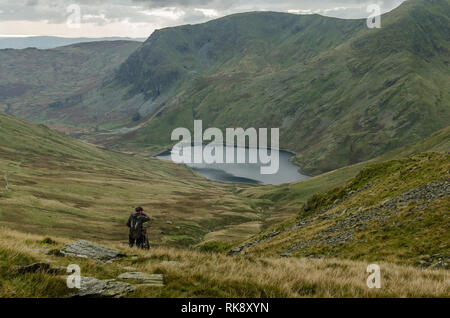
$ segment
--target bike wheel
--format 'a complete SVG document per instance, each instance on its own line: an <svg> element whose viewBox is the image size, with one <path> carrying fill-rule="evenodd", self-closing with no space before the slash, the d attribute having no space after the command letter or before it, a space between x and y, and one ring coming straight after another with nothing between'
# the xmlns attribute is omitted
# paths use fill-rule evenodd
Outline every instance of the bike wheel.
<svg viewBox="0 0 450 318"><path fill-rule="evenodd" d="M149 241L147 236L146 234L144 241L144 249L149 250L150 248L150 246Z"/></svg>

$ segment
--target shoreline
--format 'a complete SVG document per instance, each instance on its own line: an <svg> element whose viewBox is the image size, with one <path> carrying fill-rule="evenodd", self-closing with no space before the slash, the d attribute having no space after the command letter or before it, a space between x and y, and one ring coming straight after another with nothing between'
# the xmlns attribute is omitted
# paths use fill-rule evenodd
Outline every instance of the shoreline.
<svg viewBox="0 0 450 318"><path fill-rule="evenodd" d="M298 182L307 179L314 177L307 174L302 173L301 168L293 159L297 154L289 149L279 148L277 150L286 154L290 157L287 158L288 163L296 167L297 174L305 178L300 178L297 180L280 183L266 183L261 181L257 179L251 179L258 183L253 184L253 183L234 181L228 181L217 179L212 178L205 175L198 171L198 168L192 167L186 164L182 164L191 170L201 175L206 179L211 181L216 182L231 184L246 184L255 186L276 185L289 184ZM171 152L173 148L167 148L153 155L152 157L158 159L173 162L170 158L160 158L163 157L170 157ZM247 147L239 147L235 146L235 148L255 149L259 149L258 148L246 146ZM211 145L211 143L202 142L202 146ZM237 179L242 177L230 174ZM193 147L196 145L195 143L191 143L190 146ZM217 169L222 172L228 173L224 170Z"/></svg>

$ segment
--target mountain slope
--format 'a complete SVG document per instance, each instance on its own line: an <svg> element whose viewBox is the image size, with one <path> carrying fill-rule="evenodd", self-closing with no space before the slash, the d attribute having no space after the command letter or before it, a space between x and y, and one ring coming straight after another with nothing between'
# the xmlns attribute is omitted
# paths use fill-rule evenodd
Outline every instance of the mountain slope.
<svg viewBox="0 0 450 318"><path fill-rule="evenodd" d="M203 236L210 231L229 225L258 220L258 216L249 205L236 197L234 186L210 182L184 167L155 159L148 159L107 151L67 137L42 125L32 125L22 120L0 114L0 225L25 232L76 238L98 239L116 241L127 241L126 220L135 206L143 205L152 219L151 240L156 244L186 246L200 242Z"/></svg>
<svg viewBox="0 0 450 318"><path fill-rule="evenodd" d="M276 226L285 222L297 215L302 206L314 195L327 192L339 187L344 187L348 182L354 178L365 168L372 165L394 160L402 160L410 156L426 152L431 152L448 153L450 150L450 126L416 143L396 149L376 158L329 172L301 181L293 183L274 186L252 187L239 192L239 195L244 201L251 200L254 207L260 211L265 216L260 227L265 234L269 228ZM246 229L240 225L226 227L225 229L210 233L205 236L205 241L200 244L212 247L216 246L220 247L222 242L239 242L239 237L235 238L235 233L241 233Z"/></svg>
<svg viewBox="0 0 450 318"><path fill-rule="evenodd" d="M296 219L292 219L272 227L259 236L248 241L233 251L233 254L244 252L257 255L305 256L316 258L327 257L349 258L374 262L385 261L407 264L448 268L450 257L448 253L448 244L450 240L448 229L450 225L448 215L450 208L450 154L446 153L421 153L408 158L378 163L365 168L344 186L310 197L303 206L297 206L300 210Z"/></svg>
<svg viewBox="0 0 450 318"><path fill-rule="evenodd" d="M110 85L130 102L128 106L149 120L137 131L107 141L106 145L139 148L157 145L164 146L170 144L170 134L174 127L191 127L194 119L203 119L205 127L281 127L281 145L298 153L297 160L305 172L318 173L366 160L398 147L418 140L448 125L450 119L449 72L449 20L450 6L448 0L423 1L411 0L382 17L383 25L382 29L366 29L365 20L344 20L315 16L301 16L277 13L253 13L231 16L204 24L165 29L154 33L119 69Z"/></svg>
<svg viewBox="0 0 450 318"><path fill-rule="evenodd" d="M83 100L84 96L95 87L101 84L103 77L109 74L129 56L140 44L139 42L127 41L106 41L104 42L81 43L49 50L41 50L33 48L21 50L8 49L0 50L0 110L30 120L41 122L64 124L65 118L77 117L83 115L69 112L67 108Z"/></svg>
<svg viewBox="0 0 450 318"><path fill-rule="evenodd" d="M105 80L106 85L74 108L88 111L87 122L94 122L97 113L107 114L99 120L109 129L109 123L127 119L129 124L133 124L131 119L138 111L141 118L147 120L163 108L173 104L178 93L191 90L190 85L202 85L204 76L207 82L210 75L220 79L248 77L254 74L264 74L268 72L276 72L295 62L315 55L324 50L338 45L361 30L362 21L346 21L318 16L299 16L290 14L266 12L257 12L233 15L198 25L190 25L164 29L155 31L146 42L123 63L113 77ZM155 144L167 143L166 131L157 131L165 134L159 139L151 139L147 142ZM191 104L184 104L187 111L191 112ZM183 117L177 120L183 123ZM173 109L177 114L180 110Z"/></svg>

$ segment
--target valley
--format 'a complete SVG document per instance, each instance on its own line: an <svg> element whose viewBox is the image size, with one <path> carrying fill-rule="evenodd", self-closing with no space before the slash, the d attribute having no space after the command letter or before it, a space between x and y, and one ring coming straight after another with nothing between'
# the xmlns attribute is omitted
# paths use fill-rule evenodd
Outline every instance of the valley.
<svg viewBox="0 0 450 318"><path fill-rule="evenodd" d="M410 0L382 16L382 29L367 29L365 19L337 19L314 14L304 15L264 11L234 14L203 23L164 28L154 31L145 42L119 40L82 43L48 49L0 49L0 297L72 297L59 272L70 264L79 264L84 277L123 284L120 275L129 272L158 277L158 285L133 283L127 293L106 297L449 297L450 227L450 137L449 0ZM278 175L261 175L263 164L176 164L165 150L175 146L170 134L176 127L191 131L200 119L204 128L280 128L280 169ZM129 248L127 219L136 206L142 206L151 219L148 234L151 247L149 251ZM68 244L81 240L100 243L122 255L111 261L60 253ZM367 265L378 264L382 269L383 288L367 288ZM39 263L47 269L24 272L23 266ZM191 146L191 151L203 154L204 146Z"/></svg>

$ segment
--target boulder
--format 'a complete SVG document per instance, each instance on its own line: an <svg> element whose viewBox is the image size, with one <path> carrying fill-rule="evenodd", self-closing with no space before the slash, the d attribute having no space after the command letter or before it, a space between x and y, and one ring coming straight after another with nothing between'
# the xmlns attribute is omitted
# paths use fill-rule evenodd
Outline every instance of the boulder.
<svg viewBox="0 0 450 318"><path fill-rule="evenodd" d="M80 284L80 288L73 295L73 297L95 297L118 298L123 297L132 292L136 289L133 285L127 283L114 280L99 280L95 278L89 277L81 277Z"/></svg>
<svg viewBox="0 0 450 318"><path fill-rule="evenodd" d="M71 256L85 258L94 259L104 261L111 261L119 257L126 256L118 250L99 244L84 240L73 242L64 246L60 252L65 256Z"/></svg>

